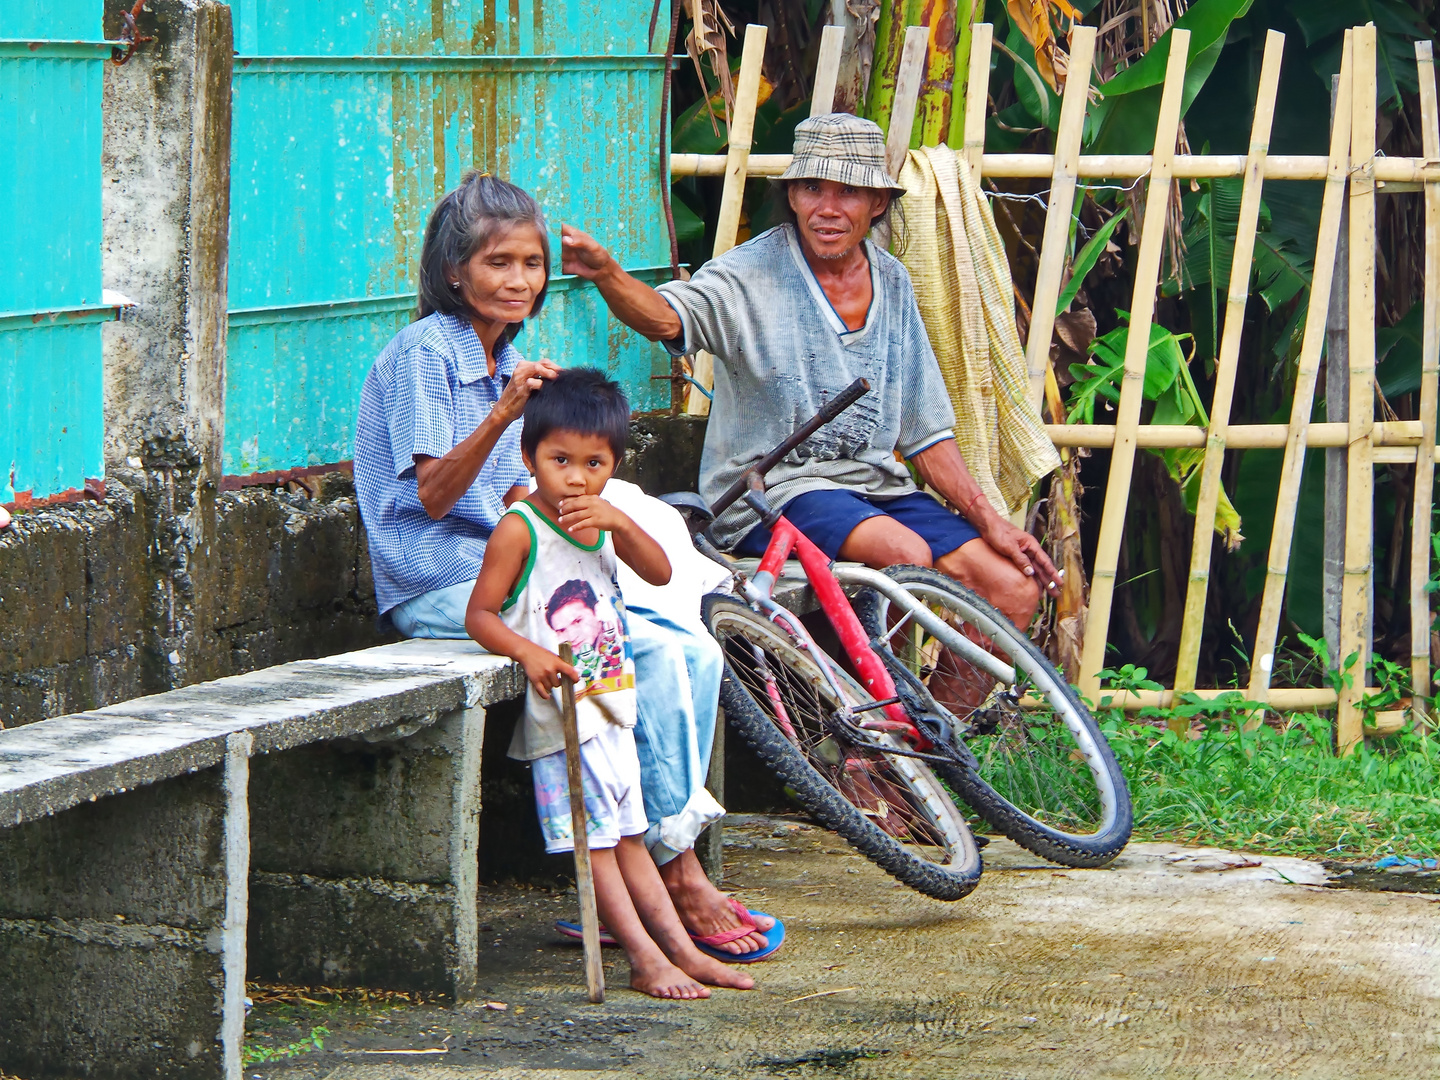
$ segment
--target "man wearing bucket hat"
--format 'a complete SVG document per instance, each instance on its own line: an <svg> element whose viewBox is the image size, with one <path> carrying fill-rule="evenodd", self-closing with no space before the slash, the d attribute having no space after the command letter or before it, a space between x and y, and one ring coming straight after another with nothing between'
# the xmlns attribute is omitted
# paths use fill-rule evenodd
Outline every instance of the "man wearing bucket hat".
<svg viewBox="0 0 1440 1080"><path fill-rule="evenodd" d="M714 395L701 464L700 493L712 501L761 456L858 376L868 379L873 390L768 473L768 498L830 556L878 567L904 563L933 566L984 595L1020 627L1028 624L1043 590L1058 591L1057 571L1036 540L992 508L965 466L953 436L954 413L907 275L900 261L865 238L872 227L888 219L893 201L904 192L886 173L883 135L873 121L834 112L807 119L796 128L793 162L777 182L785 188L790 220L703 265L689 281L672 281L653 289L625 273L598 242L568 225L562 228L563 271L594 281L617 318L678 356L704 348L716 357ZM751 510L739 503L716 522L715 536L740 554L759 555L770 537ZM958 512L916 488L906 462Z"/></svg>
<svg viewBox="0 0 1440 1080"><path fill-rule="evenodd" d="M562 271L595 282L616 318L678 356L704 349L716 357L714 394L701 463L700 492L711 503L742 473L857 377L867 378L873 390L770 471L767 478L768 499L830 556L880 568L901 563L933 566L987 597L1018 626L1028 624L1043 589L1058 590L1056 569L1037 541L991 508L966 467L953 436L954 412L906 271L900 261L865 238L873 227L888 220L893 200L904 192L885 172L883 135L875 124L846 113L805 119L796 129L793 163L778 181L785 189L789 220L703 265L692 278L651 288L626 273L597 241L569 225L562 226ZM700 920L707 930L729 930L733 919L691 852L660 869L687 927ZM760 555L770 536L749 508L738 503L715 523L715 537L742 555ZM956 509L958 515L916 487L906 463Z"/></svg>

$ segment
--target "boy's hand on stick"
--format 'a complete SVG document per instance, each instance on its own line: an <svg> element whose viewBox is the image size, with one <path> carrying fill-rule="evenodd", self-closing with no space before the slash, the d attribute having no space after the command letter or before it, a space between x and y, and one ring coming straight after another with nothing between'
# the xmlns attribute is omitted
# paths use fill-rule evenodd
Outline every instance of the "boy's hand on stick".
<svg viewBox="0 0 1440 1080"><path fill-rule="evenodd" d="M564 661L557 655L539 647L532 647L517 658L524 669L528 680L543 699L550 700L554 689L560 685L562 675L577 683L582 677L577 669Z"/></svg>

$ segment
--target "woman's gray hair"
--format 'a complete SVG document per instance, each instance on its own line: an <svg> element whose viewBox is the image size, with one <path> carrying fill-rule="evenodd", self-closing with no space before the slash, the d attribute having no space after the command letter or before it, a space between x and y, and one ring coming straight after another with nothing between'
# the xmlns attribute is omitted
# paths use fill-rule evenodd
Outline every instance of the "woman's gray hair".
<svg viewBox="0 0 1440 1080"><path fill-rule="evenodd" d="M469 259L489 247L518 224L531 224L539 234L546 270L546 283L536 298L528 317L539 315L548 289L550 254L549 235L543 212L533 197L519 187L487 173L469 171L457 187L439 200L428 221L420 260L417 319L438 312L467 318L473 314L460 291L451 287L454 277ZM506 330L504 340L512 338L518 326Z"/></svg>

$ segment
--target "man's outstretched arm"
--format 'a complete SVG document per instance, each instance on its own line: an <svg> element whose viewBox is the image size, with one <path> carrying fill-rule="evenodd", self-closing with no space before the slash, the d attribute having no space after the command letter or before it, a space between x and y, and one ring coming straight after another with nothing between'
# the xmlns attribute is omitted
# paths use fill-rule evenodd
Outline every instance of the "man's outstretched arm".
<svg viewBox="0 0 1440 1080"><path fill-rule="evenodd" d="M671 341L681 336L683 328L679 317L657 291L625 272L603 246L585 233L569 225L562 225L562 272L575 275L595 283L613 314L622 322L652 341Z"/></svg>

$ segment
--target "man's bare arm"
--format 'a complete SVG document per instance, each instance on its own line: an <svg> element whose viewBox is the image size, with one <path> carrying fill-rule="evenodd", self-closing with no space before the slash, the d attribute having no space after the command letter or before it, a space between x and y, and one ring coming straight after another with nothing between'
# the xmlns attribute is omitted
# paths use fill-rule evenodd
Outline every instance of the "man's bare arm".
<svg viewBox="0 0 1440 1080"><path fill-rule="evenodd" d="M602 245L583 232L569 225L562 225L562 271L595 283L613 314L623 323L652 341L670 341L679 337L684 330L679 317L657 291L625 272Z"/></svg>
<svg viewBox="0 0 1440 1080"><path fill-rule="evenodd" d="M1028 533L1016 527L992 507L966 466L953 437L931 445L911 458L924 481L960 512L975 528L989 545L1014 564L1026 575L1035 577L1047 593L1057 592L1060 585L1056 568L1037 540Z"/></svg>

